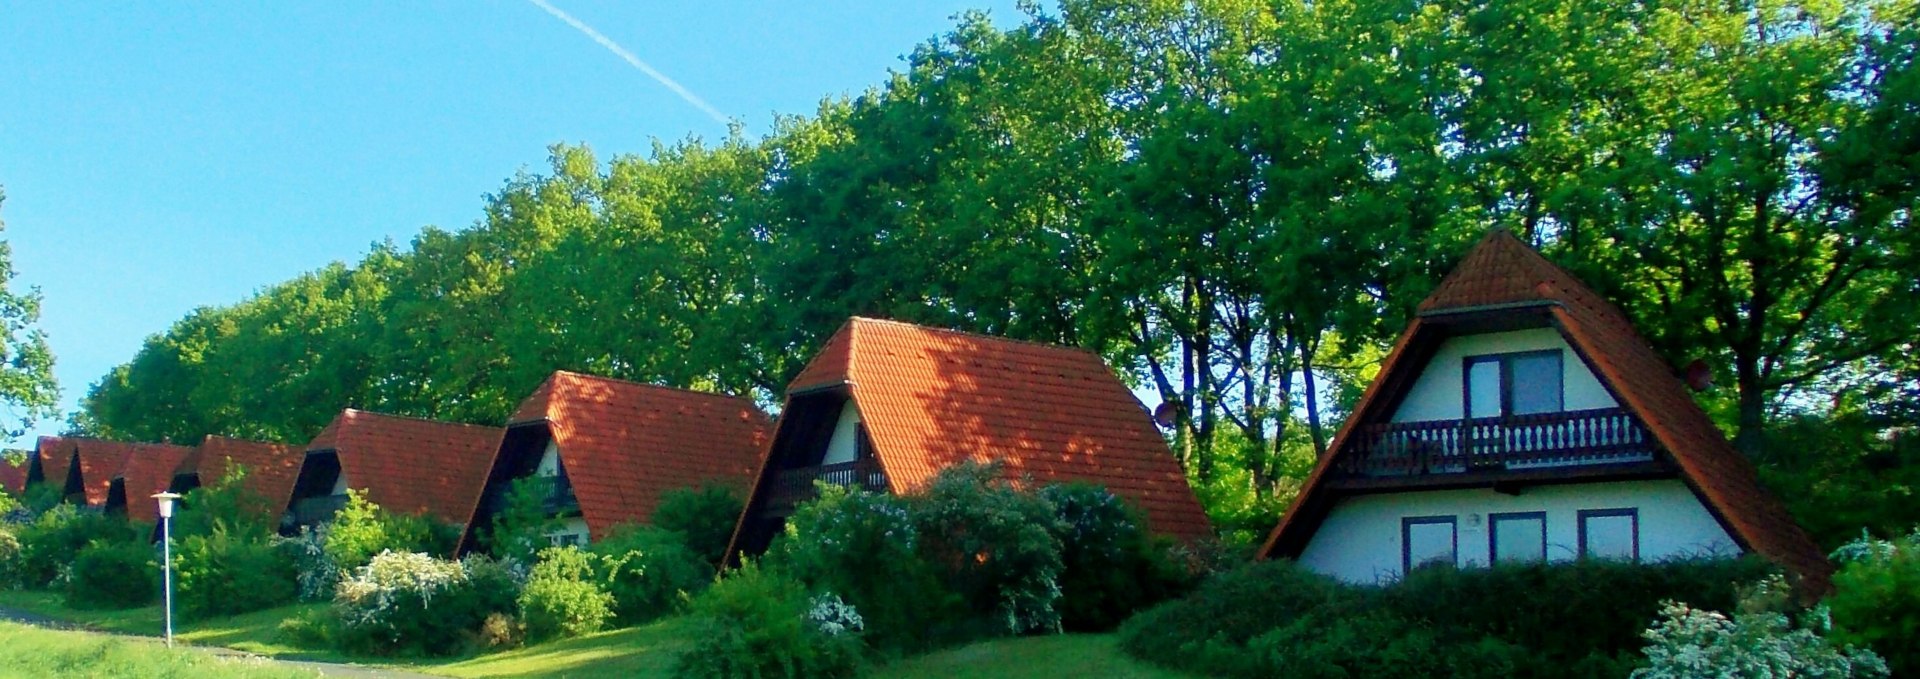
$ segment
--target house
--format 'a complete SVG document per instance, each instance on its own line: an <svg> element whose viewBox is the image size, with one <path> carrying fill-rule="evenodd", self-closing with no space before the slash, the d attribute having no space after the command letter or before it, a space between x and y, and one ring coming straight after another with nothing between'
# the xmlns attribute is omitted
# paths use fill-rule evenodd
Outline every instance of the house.
<svg viewBox="0 0 1920 679"><path fill-rule="evenodd" d="M253 441L208 435L174 471L168 490L182 495L205 485L214 485L234 469L244 469L243 487L262 503L258 510L274 524L278 524L291 501L294 485L304 460L304 451L293 445Z"/></svg>
<svg viewBox="0 0 1920 679"><path fill-rule="evenodd" d="M157 525L159 520L157 503L151 496L169 489L176 468L195 450L189 447L167 444L116 444L127 451L124 464L118 474L111 478L103 505L107 514L125 516L128 520Z"/></svg>
<svg viewBox="0 0 1920 679"><path fill-rule="evenodd" d="M1264 558L1287 558L1350 582L1390 581L1427 562L1468 566L1499 562L1606 558L1649 561L1678 557L1756 553L1776 562L1819 590L1833 568L1778 500L1761 487L1754 469L1696 404L1670 366L1640 337L1621 311L1505 230L1487 235L1425 300L1260 554Z"/></svg>
<svg viewBox="0 0 1920 679"><path fill-rule="evenodd" d="M879 492L908 493L925 486L941 469L968 461L999 462L1008 478L1043 483L1081 481L1101 484L1143 511L1151 530L1186 540L1212 535L1212 528L1178 464L1144 407L1097 355L1083 350L856 317L834 334L788 388L785 406L729 554L756 554L764 550L797 504L813 496L816 481L858 486Z"/></svg>
<svg viewBox="0 0 1920 679"><path fill-rule="evenodd" d="M38 439L34 453L28 460L28 473L24 488L49 483L53 484L62 489L60 494L64 498L81 493L78 478L72 478L73 438L52 436L43 436Z"/></svg>
<svg viewBox="0 0 1920 679"><path fill-rule="evenodd" d="M611 529L623 523L648 523L664 492L715 483L745 494L758 467L772 421L748 399L560 371L554 373L520 405L509 421L469 531L488 525L504 505L513 481L531 477L546 480L546 511L562 520L563 528L548 537L554 544L580 544L606 536Z"/></svg>
<svg viewBox="0 0 1920 679"><path fill-rule="evenodd" d="M104 509L113 479L121 474L127 461L139 445L93 438L74 438L73 443L73 453L68 490L70 501L95 509ZM71 479L77 479L79 484L79 494L72 494Z"/></svg>
<svg viewBox="0 0 1920 679"><path fill-rule="evenodd" d="M387 510L405 514L427 514L449 524L463 525L472 515L503 432L500 428L410 418L349 409L343 411L307 445L289 505L291 527L312 526L327 521L347 502L347 489L361 490L370 501Z"/></svg>

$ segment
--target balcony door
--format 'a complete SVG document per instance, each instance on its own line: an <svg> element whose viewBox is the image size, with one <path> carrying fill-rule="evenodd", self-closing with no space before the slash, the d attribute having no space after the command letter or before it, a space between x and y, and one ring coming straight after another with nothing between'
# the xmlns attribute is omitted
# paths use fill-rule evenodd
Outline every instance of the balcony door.
<svg viewBox="0 0 1920 679"><path fill-rule="evenodd" d="M1464 413L1469 444L1473 452L1479 454L1503 452L1512 448L1516 439L1507 420L1524 415L1559 412L1564 409L1562 352L1558 350L1539 351L1473 356L1466 358L1463 379Z"/></svg>

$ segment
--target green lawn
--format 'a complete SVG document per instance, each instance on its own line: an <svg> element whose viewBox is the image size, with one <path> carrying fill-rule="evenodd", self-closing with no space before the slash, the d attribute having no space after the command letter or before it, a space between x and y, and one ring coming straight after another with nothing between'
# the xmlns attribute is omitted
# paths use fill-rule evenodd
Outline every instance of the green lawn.
<svg viewBox="0 0 1920 679"><path fill-rule="evenodd" d="M328 650L291 646L278 638L277 627L281 621L323 604L305 604L277 608L217 620L177 623L176 638L190 644L227 647L267 656L381 665L427 673L459 677L630 677L646 679L669 677L676 654L689 642L690 631L684 618L672 618L646 625L469 658L396 662L390 659L350 658ZM926 676L958 676L1015 679L1057 679L1076 676L1096 676L1114 679L1177 679L1185 676L1133 661L1118 649L1113 635L1064 635L987 641L875 667L872 675L880 679L902 679ZM81 611L67 608L58 595L42 592L0 591L0 608L20 610L105 631L154 636L161 632L161 614L158 606L122 611ZM211 677L255 675L207 674ZM169 676L139 674L126 676Z"/></svg>
<svg viewBox="0 0 1920 679"><path fill-rule="evenodd" d="M84 676L101 679L284 679L315 677L317 673L267 665L257 660L220 658L198 651L169 650L155 641L130 640L85 632L53 631L0 621L0 668L5 668L5 676L28 679Z"/></svg>

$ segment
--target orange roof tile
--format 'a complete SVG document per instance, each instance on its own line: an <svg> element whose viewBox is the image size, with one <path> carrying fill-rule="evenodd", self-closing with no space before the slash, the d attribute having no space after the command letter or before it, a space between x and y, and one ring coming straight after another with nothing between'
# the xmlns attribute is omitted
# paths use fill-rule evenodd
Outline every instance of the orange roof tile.
<svg viewBox="0 0 1920 679"><path fill-rule="evenodd" d="M17 495L23 491L28 473L28 462L24 459L17 462L10 460L0 460L0 489L10 494Z"/></svg>
<svg viewBox="0 0 1920 679"><path fill-rule="evenodd" d="M63 487L72 461L74 439L54 436L43 436L38 439L35 454L38 462L41 466L43 482Z"/></svg>
<svg viewBox="0 0 1920 679"><path fill-rule="evenodd" d="M473 514L504 430L500 428L425 420L347 409L334 419L304 450L308 451L335 450L350 487L365 490L368 499L387 510L403 513L429 513L445 521L464 525Z"/></svg>
<svg viewBox="0 0 1920 679"><path fill-rule="evenodd" d="M129 457L138 444L134 444L88 438L74 438L75 462L79 466L80 476L86 504L90 506L102 506L106 502L112 479L121 473Z"/></svg>
<svg viewBox="0 0 1920 679"><path fill-rule="evenodd" d="M965 461L999 462L1010 479L1029 477L1040 483L1082 481L1100 484L1144 511L1153 531L1190 540L1212 535L1212 527L1176 460L1145 408L1097 355L1084 350L857 317L848 322L789 387L789 392L846 382L892 490L908 493L931 481L940 470Z"/></svg>
<svg viewBox="0 0 1920 679"><path fill-rule="evenodd" d="M225 476L234 464L246 469L245 487L268 503L265 509L276 519L289 505L305 452L295 445L243 440L210 435L206 437L192 459L183 463L183 471L191 471L197 474L202 485L212 485Z"/></svg>
<svg viewBox="0 0 1920 679"><path fill-rule="evenodd" d="M1632 327L1625 314L1569 273L1550 262L1509 232L1498 230L1487 235L1418 307L1423 317L1454 310L1522 303L1547 303L1565 339L1588 359L1601 378L1661 443L1681 471L1682 477L1741 544L1805 577L1816 590L1826 590L1833 567L1815 543L1792 518L1782 503L1762 486L1752 463L1737 451L1691 397L1675 373ZM1285 536L1310 534L1317 519L1309 517L1320 482L1357 422L1373 414L1376 399L1385 400L1379 388L1397 368L1399 358L1425 322L1417 318L1404 334L1334 442L1331 453L1322 459L1294 504L1261 551L1267 557Z"/></svg>
<svg viewBox="0 0 1920 679"><path fill-rule="evenodd" d="M771 428L771 420L748 399L560 371L555 373L516 409L512 425L544 421L548 425L592 536L599 538L621 523L649 521L663 492L715 482L745 492L759 466Z"/></svg>
<svg viewBox="0 0 1920 679"><path fill-rule="evenodd" d="M116 477L122 480L128 519L155 524L159 520L157 503L149 499L152 495L166 491L170 485L175 471L194 449L188 447L165 444L119 444L127 449L124 466Z"/></svg>

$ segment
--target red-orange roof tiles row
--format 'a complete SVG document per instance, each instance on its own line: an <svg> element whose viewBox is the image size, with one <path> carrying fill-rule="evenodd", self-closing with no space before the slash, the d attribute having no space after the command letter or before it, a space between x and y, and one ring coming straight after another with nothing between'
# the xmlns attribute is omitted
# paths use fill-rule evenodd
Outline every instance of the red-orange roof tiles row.
<svg viewBox="0 0 1920 679"><path fill-rule="evenodd" d="M193 450L188 447L164 444L114 444L126 451L122 469L116 476L122 480L128 519L151 523L159 521L157 504L150 499L152 495L167 491L177 470Z"/></svg>
<svg viewBox="0 0 1920 679"><path fill-rule="evenodd" d="M402 417L349 409L341 413L305 450L310 451L335 450L350 487L365 490L369 500L388 510L411 514L426 513L452 523L464 524L473 514L504 429Z"/></svg>

